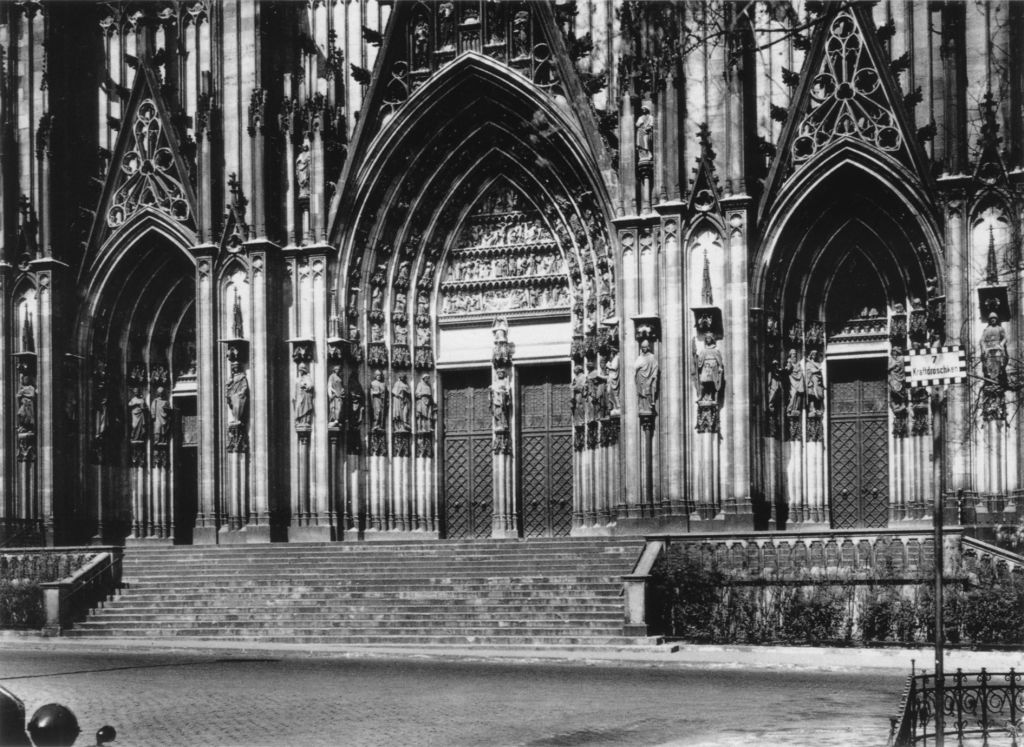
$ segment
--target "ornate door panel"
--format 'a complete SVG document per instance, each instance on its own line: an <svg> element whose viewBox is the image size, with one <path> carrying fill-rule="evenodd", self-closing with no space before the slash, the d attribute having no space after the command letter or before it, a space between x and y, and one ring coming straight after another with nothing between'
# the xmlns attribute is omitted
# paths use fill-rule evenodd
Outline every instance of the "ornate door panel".
<svg viewBox="0 0 1024 747"><path fill-rule="evenodd" d="M523 534L527 537L569 535L572 523L572 435L569 405L571 393L568 366L523 367L520 372L520 437L519 460Z"/></svg>
<svg viewBox="0 0 1024 747"><path fill-rule="evenodd" d="M483 370L445 374L443 380L443 456L444 460L443 521L445 536L456 539L490 537L493 509L493 483L491 450L492 438L489 396L489 371Z"/></svg>
<svg viewBox="0 0 1024 747"><path fill-rule="evenodd" d="M885 527L888 519L888 417L885 361L881 359L862 359L849 361L832 361L828 363L829 385L829 404L830 494L833 527L838 528Z"/></svg>

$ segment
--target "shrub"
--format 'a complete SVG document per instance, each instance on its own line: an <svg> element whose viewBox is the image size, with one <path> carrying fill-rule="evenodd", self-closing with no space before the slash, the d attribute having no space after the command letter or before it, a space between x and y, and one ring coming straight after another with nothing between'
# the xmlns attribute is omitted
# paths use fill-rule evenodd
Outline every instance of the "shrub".
<svg viewBox="0 0 1024 747"><path fill-rule="evenodd" d="M0 629L41 629L45 623L45 615L42 590L38 583L28 582L22 582L0 581Z"/></svg>

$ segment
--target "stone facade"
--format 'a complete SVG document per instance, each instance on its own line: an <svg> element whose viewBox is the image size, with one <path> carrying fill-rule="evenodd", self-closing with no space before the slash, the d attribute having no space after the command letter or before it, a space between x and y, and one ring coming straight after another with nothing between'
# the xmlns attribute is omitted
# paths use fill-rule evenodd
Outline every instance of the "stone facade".
<svg viewBox="0 0 1024 747"><path fill-rule="evenodd" d="M248 542L915 526L943 495L951 515L978 523L1015 523L1024 465L1018 405L1024 145L1024 62L1012 53L1024 33L1024 7L1012 2L749 3L517 2L72 2L17 0L1 5L0 178L0 515L5 533L40 532L44 541ZM960 346L968 378L930 386L906 379L903 357L911 351Z"/></svg>

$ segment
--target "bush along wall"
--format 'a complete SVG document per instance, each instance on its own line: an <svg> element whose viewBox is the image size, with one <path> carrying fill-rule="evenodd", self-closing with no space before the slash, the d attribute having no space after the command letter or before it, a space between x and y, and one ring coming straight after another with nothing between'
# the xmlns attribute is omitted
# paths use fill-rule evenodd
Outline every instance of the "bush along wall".
<svg viewBox="0 0 1024 747"><path fill-rule="evenodd" d="M848 645L923 644L933 640L934 632L932 578L882 567L872 577L834 572L811 572L796 568L784 578L754 579L687 555L679 546L671 546L654 567L648 589L648 607L651 632L694 642L765 644L844 644ZM961 577L949 579L944 588L944 626L947 643L976 646L1024 646L1024 575L984 564Z"/></svg>
<svg viewBox="0 0 1024 747"><path fill-rule="evenodd" d="M0 629L41 629L45 622L45 615L42 589L39 583L30 581L18 581L0 580Z"/></svg>

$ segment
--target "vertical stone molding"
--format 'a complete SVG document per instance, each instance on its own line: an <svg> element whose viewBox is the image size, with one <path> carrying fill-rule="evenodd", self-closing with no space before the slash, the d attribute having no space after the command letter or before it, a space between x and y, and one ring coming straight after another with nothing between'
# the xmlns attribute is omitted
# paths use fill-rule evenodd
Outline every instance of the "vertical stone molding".
<svg viewBox="0 0 1024 747"><path fill-rule="evenodd" d="M507 320L501 317L495 319L492 328L493 339L492 364L492 382L490 388L490 401L492 420L493 442L492 448L493 512L491 536L495 538L516 538L518 533L514 488L514 450L513 427L515 416L512 377L512 361L514 353L514 344L509 341L509 329Z"/></svg>

